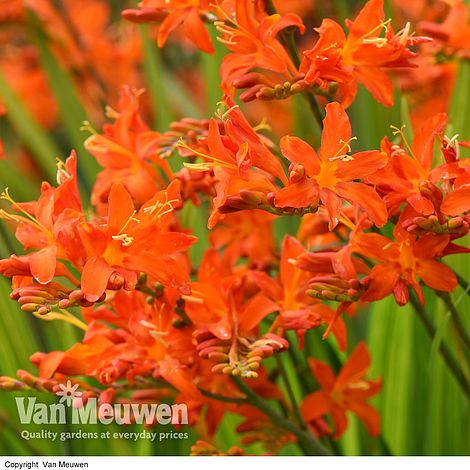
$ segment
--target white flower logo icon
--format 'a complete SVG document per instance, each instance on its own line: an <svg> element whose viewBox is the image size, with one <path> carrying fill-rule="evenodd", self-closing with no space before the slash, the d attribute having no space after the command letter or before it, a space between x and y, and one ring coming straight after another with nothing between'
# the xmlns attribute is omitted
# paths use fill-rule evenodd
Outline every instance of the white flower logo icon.
<svg viewBox="0 0 470 470"><path fill-rule="evenodd" d="M72 385L71 381L69 379L66 384L59 384L60 390L56 392L56 395L61 397L59 403L67 402L66 403L69 407L75 398L82 396L82 392L77 390L79 386L79 384Z"/></svg>

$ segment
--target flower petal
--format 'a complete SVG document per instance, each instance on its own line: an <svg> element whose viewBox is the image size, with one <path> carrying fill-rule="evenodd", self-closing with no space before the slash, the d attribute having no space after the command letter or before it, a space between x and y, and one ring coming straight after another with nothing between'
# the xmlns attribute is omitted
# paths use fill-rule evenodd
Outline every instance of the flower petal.
<svg viewBox="0 0 470 470"><path fill-rule="evenodd" d="M336 387L340 387L350 383L354 383L362 379L370 367L371 361L370 355L364 342L362 340L351 354L345 364L342 368L337 378Z"/></svg>
<svg viewBox="0 0 470 470"><path fill-rule="evenodd" d="M370 282L366 293L362 296L362 300L367 301L373 301L380 300L391 294L400 277L400 272L394 269L388 262L384 264L378 264L374 266L370 274Z"/></svg>
<svg viewBox="0 0 470 470"><path fill-rule="evenodd" d="M349 404L349 409L355 413L363 423L367 429L371 436L378 436L380 433L381 423L381 419L380 415L377 410L370 405L366 403L359 401L354 401Z"/></svg>
<svg viewBox="0 0 470 470"><path fill-rule="evenodd" d="M108 200L108 233L113 234L119 233L132 215L134 211L134 203L129 193L121 183L115 183L111 188Z"/></svg>
<svg viewBox="0 0 470 470"><path fill-rule="evenodd" d="M326 390L330 390L334 387L335 381L335 376L333 371L331 367L327 364L321 361L309 357L308 363L312 373L322 388Z"/></svg>
<svg viewBox="0 0 470 470"><path fill-rule="evenodd" d="M362 152L359 152L353 155L353 160L343 162L339 162L336 172L336 177L344 181L349 181L360 178L364 179L367 176L386 166L388 159L387 155L383 152L375 151L366 151Z"/></svg>
<svg viewBox="0 0 470 470"><path fill-rule="evenodd" d="M449 292L450 292L456 288L458 281L452 269L442 263L431 259L425 260L422 259L418 261L416 270L418 275L423 281L425 284L434 289Z"/></svg>
<svg viewBox="0 0 470 470"><path fill-rule="evenodd" d="M306 142L294 136L287 135L282 138L280 144L282 154L292 163L297 163L303 165L308 176L312 177L320 172L320 160L315 150Z"/></svg>
<svg viewBox="0 0 470 470"><path fill-rule="evenodd" d="M451 216L455 216L463 214L470 210L470 186L465 186L458 189L453 192L446 195L441 206L441 211L446 214Z"/></svg>
<svg viewBox="0 0 470 470"><path fill-rule="evenodd" d="M317 205L318 203L318 187L314 182L305 178L301 182L288 185L277 192L275 198L275 206L282 208L290 207L297 208L304 208Z"/></svg>
<svg viewBox="0 0 470 470"><path fill-rule="evenodd" d="M351 136L351 127L349 119L341 104L335 102L327 104L326 108L326 116L323 122L323 128L320 152L320 156L323 161L328 161L329 158L337 156L346 153Z"/></svg>
<svg viewBox="0 0 470 470"><path fill-rule="evenodd" d="M51 281L55 274L57 263L57 245L52 245L32 254L29 258L31 272L34 278L41 284L46 284Z"/></svg>
<svg viewBox="0 0 470 470"><path fill-rule="evenodd" d="M110 276L114 271L106 262L103 258L97 257L93 257L87 261L84 267L81 278L81 290L84 292L86 300L93 302L97 301L102 295L105 292L108 282Z"/></svg>
<svg viewBox="0 0 470 470"><path fill-rule="evenodd" d="M336 186L337 193L342 197L350 202L359 206L366 212L377 227L381 227L386 224L388 217L386 205L377 193L374 188L363 183L347 182L343 183L338 183Z"/></svg>
<svg viewBox="0 0 470 470"><path fill-rule="evenodd" d="M324 415L330 411L332 406L332 401L329 395L322 391L318 391L306 396L301 405L300 409L305 421L311 421L316 419Z"/></svg>

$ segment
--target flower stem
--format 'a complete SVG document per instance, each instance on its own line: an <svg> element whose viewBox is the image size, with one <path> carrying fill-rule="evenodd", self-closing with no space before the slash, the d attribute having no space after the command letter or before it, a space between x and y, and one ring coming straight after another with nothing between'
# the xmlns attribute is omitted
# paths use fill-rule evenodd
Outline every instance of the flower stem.
<svg viewBox="0 0 470 470"><path fill-rule="evenodd" d="M240 398L230 397L211 392L202 388L198 387L199 392L200 391L203 396L219 401L229 403L239 404L243 404L247 403L246 399L244 398Z"/></svg>
<svg viewBox="0 0 470 470"><path fill-rule="evenodd" d="M449 369L461 387L468 399L470 399L470 384L467 378L463 372L459 364L452 354L447 345L441 340L439 347L440 352ZM420 303L411 295L410 302L418 315L430 337L433 339L436 335L436 328L428 314Z"/></svg>
<svg viewBox="0 0 470 470"><path fill-rule="evenodd" d="M444 303L451 315L452 320L457 331L462 341L466 348L470 351L470 336L465 326L460 317L459 313L450 296L449 293L445 292L436 291L437 295L442 299Z"/></svg>
<svg viewBox="0 0 470 470"><path fill-rule="evenodd" d="M245 394L248 402L270 418L273 423L277 425L296 436L300 444L307 455L331 455L330 451L325 447L307 431L299 428L272 409L270 405L265 400L260 397L241 379L233 375L232 379L239 389L241 391Z"/></svg>
<svg viewBox="0 0 470 470"><path fill-rule="evenodd" d="M294 29L287 29L280 32L279 35L282 43L286 49L293 63L298 70L301 62L295 41L294 34ZM323 112L315 96L309 91L307 90L302 93L306 99L313 114L321 130L323 127L323 119L324 117ZM278 13L272 1L273 0L266 0L265 4L266 12L269 16Z"/></svg>
<svg viewBox="0 0 470 470"><path fill-rule="evenodd" d="M307 429L295 396L285 368L283 363L279 356L275 354L275 359L287 392L292 408L295 418L299 426L303 429Z"/></svg>
<svg viewBox="0 0 470 470"><path fill-rule="evenodd" d="M455 276L456 275L458 282L462 289L464 289L465 293L469 296L470 296L470 283L464 278L459 274L454 271Z"/></svg>

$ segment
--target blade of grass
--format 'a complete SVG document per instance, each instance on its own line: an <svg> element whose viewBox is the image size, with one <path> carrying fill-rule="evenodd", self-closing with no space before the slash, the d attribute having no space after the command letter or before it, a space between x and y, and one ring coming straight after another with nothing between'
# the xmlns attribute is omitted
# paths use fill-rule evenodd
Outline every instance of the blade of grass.
<svg viewBox="0 0 470 470"><path fill-rule="evenodd" d="M45 177L50 181L55 180L55 158L61 154L59 148L56 144L34 119L26 108L22 101L7 82L0 70L0 96L7 109L6 117L23 145L25 145L34 157L36 162L41 169Z"/></svg>
<svg viewBox="0 0 470 470"><path fill-rule="evenodd" d="M216 39L217 36L215 27L212 26L208 28L215 50L214 54L200 53L200 59L201 63L200 68L203 74L204 78L206 97L206 114L211 115L215 110L218 102L220 101L222 93L220 87L219 71L226 48Z"/></svg>
<svg viewBox="0 0 470 470"><path fill-rule="evenodd" d="M171 104L169 100L169 96L165 88L163 77L163 68L160 49L154 43L150 37L149 32L149 27L145 25L140 25L140 31L142 40L144 56L144 60L143 64L146 83L149 90L154 114L155 126L160 132L164 132L169 129L169 124L175 119L172 111Z"/></svg>
<svg viewBox="0 0 470 470"><path fill-rule="evenodd" d="M41 62L48 78L51 89L58 103L61 120L72 147L75 149L79 157L78 162L78 170L82 173L85 184L88 190L99 169L98 164L94 158L86 152L83 146L84 136L81 128L84 121L88 120L87 113L82 105L74 82L72 78L59 62L52 51L45 33L41 30L39 20L30 12L29 19L33 39L38 48Z"/></svg>

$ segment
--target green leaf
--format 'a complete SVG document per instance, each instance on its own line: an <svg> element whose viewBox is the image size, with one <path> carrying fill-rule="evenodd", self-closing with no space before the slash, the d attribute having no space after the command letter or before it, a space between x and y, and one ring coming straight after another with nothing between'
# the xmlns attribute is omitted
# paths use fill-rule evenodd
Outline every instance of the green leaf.
<svg viewBox="0 0 470 470"><path fill-rule="evenodd" d="M30 13L30 21L33 39L39 50L40 60L48 78L50 87L58 103L61 120L70 143L70 149L74 148L78 156L78 170L83 176L88 190L99 169L99 166L95 159L84 149L83 144L85 137L81 128L84 121L88 120L87 113L81 103L81 101L74 82L70 74L63 67L59 62L52 50L45 34L41 29L37 19Z"/></svg>
<svg viewBox="0 0 470 470"><path fill-rule="evenodd" d="M21 100L7 82L2 72L0 70L0 96L7 109L6 117L21 141L28 149L34 157L36 162L43 172L46 178L51 181L55 180L55 158L60 156L61 152L55 143L41 127L31 115Z"/></svg>

